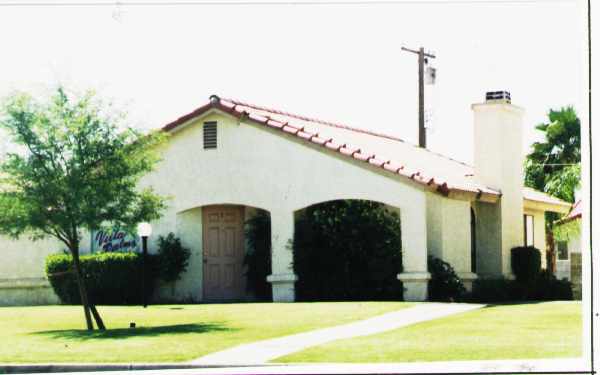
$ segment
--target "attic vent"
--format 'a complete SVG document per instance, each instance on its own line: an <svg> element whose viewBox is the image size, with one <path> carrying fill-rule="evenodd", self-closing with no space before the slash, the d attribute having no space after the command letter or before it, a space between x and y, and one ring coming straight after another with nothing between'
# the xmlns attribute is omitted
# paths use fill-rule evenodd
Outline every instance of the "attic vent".
<svg viewBox="0 0 600 375"><path fill-rule="evenodd" d="M217 149L217 122L205 122L203 128L203 139L204 149Z"/></svg>

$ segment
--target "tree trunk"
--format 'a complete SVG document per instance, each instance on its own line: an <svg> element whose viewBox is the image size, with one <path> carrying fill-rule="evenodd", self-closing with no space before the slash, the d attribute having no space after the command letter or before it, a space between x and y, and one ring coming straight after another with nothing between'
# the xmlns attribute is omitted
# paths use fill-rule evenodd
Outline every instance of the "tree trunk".
<svg viewBox="0 0 600 375"><path fill-rule="evenodd" d="M80 262L79 257L79 250L76 248L71 250L73 258L73 265L80 295L81 302L84 310L85 318L88 331L94 329L93 323L91 317L88 299L87 293L83 276L81 270Z"/></svg>
<svg viewBox="0 0 600 375"><path fill-rule="evenodd" d="M546 269L554 274L555 272L555 262L556 258L554 249L555 249L553 232L551 226L546 227L546 244L547 248L546 259L547 264L546 265Z"/></svg>
<svg viewBox="0 0 600 375"><path fill-rule="evenodd" d="M95 321L96 321L96 324L99 330L105 330L106 328L101 317L98 312L94 304L90 304L90 309Z"/></svg>

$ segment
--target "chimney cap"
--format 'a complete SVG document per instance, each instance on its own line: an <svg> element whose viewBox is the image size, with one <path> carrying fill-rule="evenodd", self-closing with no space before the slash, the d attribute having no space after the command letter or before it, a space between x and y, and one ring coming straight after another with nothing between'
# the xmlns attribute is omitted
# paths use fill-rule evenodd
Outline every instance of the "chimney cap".
<svg viewBox="0 0 600 375"><path fill-rule="evenodd" d="M511 103L511 97L510 92L506 91L490 91L486 92L486 102L494 102Z"/></svg>

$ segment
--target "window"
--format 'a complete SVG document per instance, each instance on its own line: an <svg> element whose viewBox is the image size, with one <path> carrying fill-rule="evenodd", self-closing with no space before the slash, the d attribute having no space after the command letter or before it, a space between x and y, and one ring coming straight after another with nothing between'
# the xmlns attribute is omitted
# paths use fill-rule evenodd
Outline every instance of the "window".
<svg viewBox="0 0 600 375"><path fill-rule="evenodd" d="M203 126L203 139L204 149L217 149L217 122L205 122Z"/></svg>
<svg viewBox="0 0 600 375"><path fill-rule="evenodd" d="M527 246L534 246L534 219L532 215L524 215L524 245Z"/></svg>
<svg viewBox="0 0 600 375"><path fill-rule="evenodd" d="M557 252L558 260L568 260L569 258L568 245L567 241L557 241Z"/></svg>

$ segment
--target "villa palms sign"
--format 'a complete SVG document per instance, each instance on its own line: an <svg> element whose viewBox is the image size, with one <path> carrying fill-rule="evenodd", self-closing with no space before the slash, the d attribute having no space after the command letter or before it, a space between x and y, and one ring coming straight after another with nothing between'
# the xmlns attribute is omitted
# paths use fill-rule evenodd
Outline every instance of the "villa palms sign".
<svg viewBox="0 0 600 375"><path fill-rule="evenodd" d="M92 232L91 245L92 252L139 252L139 244L138 237L136 234L128 232L119 228L107 229Z"/></svg>

